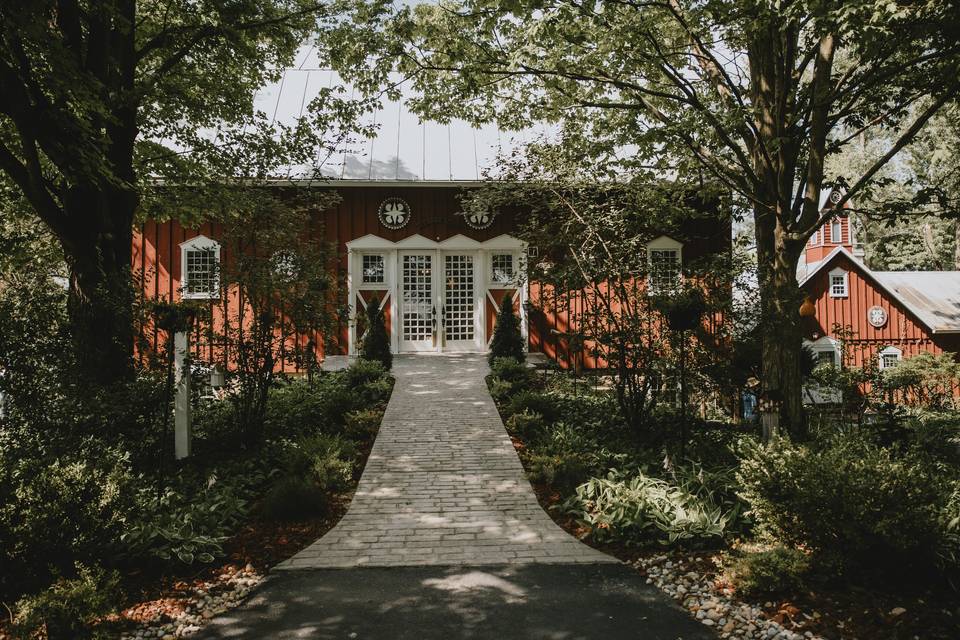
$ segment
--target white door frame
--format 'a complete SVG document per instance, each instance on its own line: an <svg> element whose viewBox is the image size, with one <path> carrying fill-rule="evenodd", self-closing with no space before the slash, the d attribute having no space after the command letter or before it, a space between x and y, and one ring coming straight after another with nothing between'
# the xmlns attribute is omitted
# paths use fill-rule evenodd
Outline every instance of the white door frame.
<svg viewBox="0 0 960 640"><path fill-rule="evenodd" d="M527 334L526 307L523 303L528 299L528 284L525 278L511 285L493 281L491 274L491 254L509 253L515 256L514 267L522 275L526 244L513 236L503 235L481 242L459 234L440 242L417 234L395 242L370 234L346 243L348 254L347 286L349 299L348 354L355 355L357 351L357 314L364 310L358 308L358 294L363 289L387 289L387 294L381 302L390 307L391 325L391 348L394 353L412 352L401 348L401 327L400 307L402 300L401 262L403 253L432 253L433 294L437 311L437 330L434 344L430 351L467 351L486 352L488 345L486 308L490 290L518 287L514 297L520 299L521 328L525 338ZM474 344L459 343L444 348L439 318L445 295L445 262L443 255L474 255ZM384 285L363 285L362 280L362 258L363 254L381 254L387 267Z"/></svg>

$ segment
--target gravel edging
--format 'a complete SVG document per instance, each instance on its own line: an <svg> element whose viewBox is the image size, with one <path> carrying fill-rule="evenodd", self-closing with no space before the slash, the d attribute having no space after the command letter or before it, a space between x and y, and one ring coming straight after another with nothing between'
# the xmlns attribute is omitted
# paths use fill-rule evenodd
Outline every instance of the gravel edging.
<svg viewBox="0 0 960 640"><path fill-rule="evenodd" d="M164 613L158 613L146 623L141 623L136 629L120 634L120 640L144 640L148 639L171 640L190 636L200 631L202 626L210 619L240 605L266 578L255 570L253 566L248 564L245 568L234 573L221 575L218 580L206 581L197 586L190 595L178 599L185 607L168 622L163 621L171 615Z"/></svg>
<svg viewBox="0 0 960 640"><path fill-rule="evenodd" d="M692 564L668 553L642 558L632 563L633 567L647 574L647 583L653 585L678 602L705 626L714 628L722 639L765 640L826 640L810 631L802 631L802 622L790 622L794 630L769 617L760 606L736 600L729 594L729 590L718 586L712 577L694 568Z"/></svg>

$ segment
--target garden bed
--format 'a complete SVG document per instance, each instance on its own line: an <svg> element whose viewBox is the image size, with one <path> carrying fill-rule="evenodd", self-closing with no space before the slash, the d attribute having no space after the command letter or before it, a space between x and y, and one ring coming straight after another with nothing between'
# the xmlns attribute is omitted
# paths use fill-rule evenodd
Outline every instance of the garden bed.
<svg viewBox="0 0 960 640"><path fill-rule="evenodd" d="M212 405L197 415L195 455L168 473L162 501L157 502L157 489L150 490L149 513L139 513L140 522L133 521L137 536L110 543L109 548L134 548L116 561L105 557L102 566L111 570L109 579L98 569L39 593L42 620L58 616L61 610L77 605L81 610L112 612L95 618L91 630L103 637L145 638L184 637L197 632L206 620L240 603L263 579L269 568L295 554L329 531L345 515L377 434L394 381L380 368L365 363L345 371L326 375L314 383L303 381L285 382L271 392L261 438L255 446L218 448L217 442L232 442L229 405ZM41 637L72 638L89 632L90 623L64 631L46 632L47 622L40 622ZM0 638L15 637L8 621L0 622ZM186 531L169 523L194 522ZM196 509L212 511L195 520Z"/></svg>
<svg viewBox="0 0 960 640"><path fill-rule="evenodd" d="M635 462L644 474L672 480L663 470L657 452L647 449L630 435L610 435L611 420L583 414L573 407L604 407L604 413L615 412L610 404L596 399L608 391L582 386L574 391L561 372L548 383L525 375L514 368L496 367L488 382L541 505L560 527L587 544L624 561L723 638L794 640L802 638L904 640L960 638L960 600L942 577L935 582L856 579L816 583L797 588L781 588L778 593L748 598L739 591L736 574L739 559L772 543L756 544L749 521L718 536L692 537L672 544L654 539L623 539L636 531L620 525L620 537L611 534L610 525L601 518L589 522L570 509L572 499L588 478L607 475L609 462L628 467ZM733 440L753 437L730 425L726 444L718 440L713 427L699 422L688 445L691 456L705 459L700 469L711 472L737 461L723 452ZM568 460L564 451L568 419L578 423L580 435ZM546 420L529 419L532 413L549 414ZM544 459L554 465L546 473Z"/></svg>

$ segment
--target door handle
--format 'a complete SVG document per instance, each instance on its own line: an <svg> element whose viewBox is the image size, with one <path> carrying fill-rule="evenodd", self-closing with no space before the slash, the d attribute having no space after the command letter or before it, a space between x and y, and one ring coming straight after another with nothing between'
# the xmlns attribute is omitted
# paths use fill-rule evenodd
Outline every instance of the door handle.
<svg viewBox="0 0 960 640"><path fill-rule="evenodd" d="M431 313L432 323L434 330L436 330L437 323L436 314L436 309L434 304L431 309Z"/></svg>

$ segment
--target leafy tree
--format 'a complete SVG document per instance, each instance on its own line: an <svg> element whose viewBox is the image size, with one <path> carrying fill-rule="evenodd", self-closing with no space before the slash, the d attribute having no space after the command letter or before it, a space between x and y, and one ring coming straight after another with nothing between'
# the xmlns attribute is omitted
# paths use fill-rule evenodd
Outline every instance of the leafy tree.
<svg viewBox="0 0 960 640"><path fill-rule="evenodd" d="M504 297L499 309L490 348L489 359L491 364L495 358L505 357L513 358L521 362L525 361L524 346L519 319L514 313L512 299L509 294Z"/></svg>
<svg viewBox="0 0 960 640"><path fill-rule="evenodd" d="M369 302L366 309L367 325L367 330L363 337L361 349L361 358L368 360L380 362L389 371L392 366L392 356L383 313L380 307L379 299L374 295Z"/></svg>
<svg viewBox="0 0 960 640"><path fill-rule="evenodd" d="M249 0L242 2L175 0L160 3L144 0L39 0L30 2L5 2L0 5L0 170L14 184L35 214L57 239L69 269L69 316L78 364L87 381L104 384L130 375L133 340L131 268L132 230L136 211L151 204L143 182L161 179L199 184L211 179L264 176L278 161L310 164L318 149L343 133L334 124L352 122L361 102L338 99L338 89L324 90L295 127L273 127L269 117L253 108L254 90L279 77L307 37L335 18L330 3L311 0Z"/></svg>
<svg viewBox="0 0 960 640"><path fill-rule="evenodd" d="M221 305L207 305L198 318L202 327L200 353L213 353L215 361L226 369L226 362L236 363L231 372L236 381L236 392L230 395L245 444L255 443L260 437L270 388L274 385L281 370L288 366L302 366L312 357L310 337L327 334L339 317L335 302L339 286L332 263L335 259L331 246L304 234L316 206L325 207L333 203L333 195L318 201L316 193L275 193L268 189L241 190L214 219L222 223L221 256L218 278L223 298L237 302L225 311Z"/></svg>
<svg viewBox="0 0 960 640"><path fill-rule="evenodd" d="M802 435L804 422L801 402L799 297L795 269L809 237L835 214L819 210L820 189L841 177L825 174L826 158L846 147L858 131L886 127L903 131L857 175L843 176L849 187L839 207L877 181L879 173L960 90L960 44L957 40L960 6L953 2L894 3L878 0L768 2L764 0L544 1L463 0L405 8L390 18L389 3L362 3L365 18L378 6L388 18L383 40L422 94L412 105L423 115L439 118L464 117L476 123L495 121L503 128L517 130L545 121L555 123L553 139L567 159L571 176L623 180L670 175L682 184L699 185L706 179L721 184L754 219L764 334L763 373L766 388L784 399L780 416L795 435ZM916 113L908 108L923 101ZM373 65L374 76L384 68Z"/></svg>

